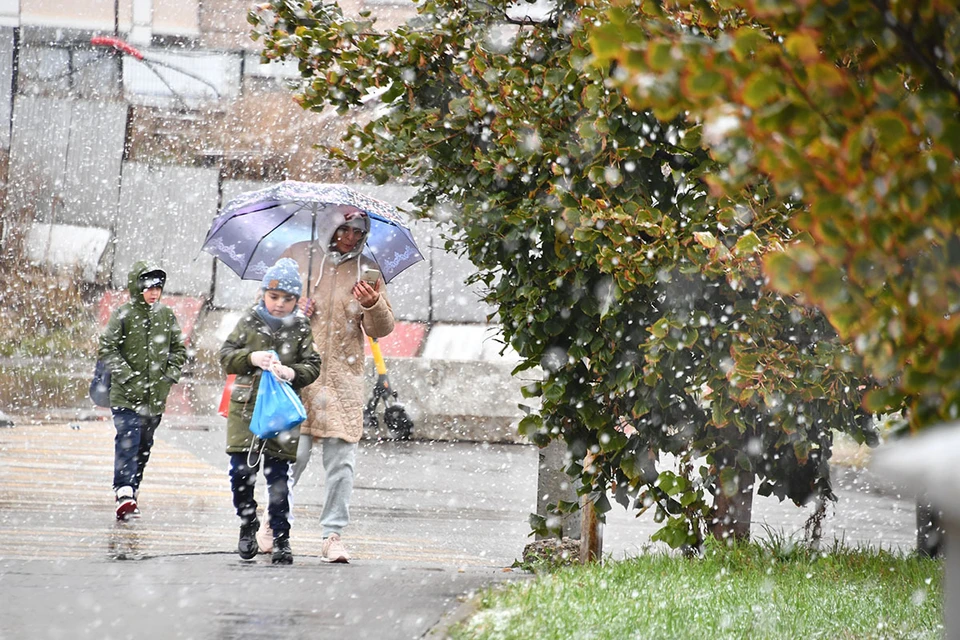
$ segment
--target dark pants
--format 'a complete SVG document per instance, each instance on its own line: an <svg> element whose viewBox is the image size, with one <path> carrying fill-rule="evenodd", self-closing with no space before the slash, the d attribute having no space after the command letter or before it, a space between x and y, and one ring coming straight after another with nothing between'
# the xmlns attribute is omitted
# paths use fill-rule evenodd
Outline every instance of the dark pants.
<svg viewBox="0 0 960 640"><path fill-rule="evenodd" d="M132 410L123 408L111 408L116 430L115 445L114 490L124 486L129 486L138 491L154 440L154 433L160 422L162 416L143 416Z"/></svg>
<svg viewBox="0 0 960 640"><path fill-rule="evenodd" d="M268 487L269 501L268 511L269 523L275 537L290 532L289 517L289 462L264 453L261 458ZM255 485L260 464L253 467L249 466L247 460L248 453L230 453L230 473L233 501L237 514L243 523L248 523L256 517Z"/></svg>

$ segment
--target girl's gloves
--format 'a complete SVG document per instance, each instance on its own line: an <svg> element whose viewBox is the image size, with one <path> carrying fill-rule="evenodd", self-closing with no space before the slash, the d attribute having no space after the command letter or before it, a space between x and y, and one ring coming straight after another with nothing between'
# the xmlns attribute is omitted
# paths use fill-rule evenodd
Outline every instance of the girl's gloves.
<svg viewBox="0 0 960 640"><path fill-rule="evenodd" d="M251 364L262 369L271 371L277 378L288 382L292 382L295 376L294 370L290 367L284 365L276 358L272 352L266 351L255 351L250 354L249 359Z"/></svg>
<svg viewBox="0 0 960 640"><path fill-rule="evenodd" d="M279 364L279 362L275 357L273 353L269 351L254 351L249 356L249 360L251 364L264 370L270 369L273 365L275 363Z"/></svg>
<svg viewBox="0 0 960 640"><path fill-rule="evenodd" d="M288 382L292 382L295 376L294 370L290 367L281 364L278 362L269 369L277 378Z"/></svg>

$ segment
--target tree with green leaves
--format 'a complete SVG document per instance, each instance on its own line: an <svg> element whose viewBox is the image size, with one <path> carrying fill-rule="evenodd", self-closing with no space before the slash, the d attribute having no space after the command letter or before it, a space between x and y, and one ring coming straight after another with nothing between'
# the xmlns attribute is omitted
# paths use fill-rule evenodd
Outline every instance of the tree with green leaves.
<svg viewBox="0 0 960 640"><path fill-rule="evenodd" d="M777 198L758 180L750 200L715 195L709 177L726 169L704 151L702 126L677 112L665 118L632 106L612 84L618 72L611 64L595 64L587 28L605 18L606 2L588 5L562 0L538 16L513 3L428 0L419 4L415 19L393 30L377 32L369 17L347 18L336 4L273 0L249 14L265 60L296 60L301 75L293 90L304 109L364 114L331 155L380 182L403 179L416 185L415 212L447 224L448 245L471 259L507 342L521 357L517 373L539 367L544 376L526 385L525 394L540 401L521 422L520 431L540 446L560 438L571 453L568 470L600 514L611 508L607 496L639 511L653 509L663 526L654 537L676 547L699 544L705 534L748 536L752 489L798 503L832 497L828 465L834 428L863 441L876 437L870 417L859 407L867 384L859 357L840 343L823 314L765 286L760 263L795 239L790 224L800 203Z"/></svg>
<svg viewBox="0 0 960 640"><path fill-rule="evenodd" d="M800 292L823 312L842 338L853 346L879 384L865 399L869 411L903 411L903 426L915 431L960 415L960 109L960 7L944 0L797 3L791 0L735 1L727 2L670 2L610 7L590 36L600 62L617 67L615 82L631 105L669 119L680 113L714 133L707 146L711 157L726 169L709 177L713 192L734 202L753 203L753 188L760 180L770 188L764 206L775 210L788 202L802 205L790 226L794 233L782 251L765 255L765 271L780 292Z"/></svg>
<svg viewBox="0 0 960 640"><path fill-rule="evenodd" d="M803 208L790 225L796 233L786 250L765 256L765 272L781 292L799 291L821 310L841 336L862 358L878 385L864 400L867 410L901 415L895 433L914 432L958 417L960 413L960 148L960 10L954 2L926 0L910 3L870 0L812 3L773 0L761 2L678 2L611 7L591 38L600 62L618 67L616 83L631 104L667 118L681 112L715 134L708 147L712 158L728 169L711 177L713 191L734 201L748 201L758 179L770 186L769 206L799 201ZM921 553L938 554L936 508L918 501L918 548Z"/></svg>

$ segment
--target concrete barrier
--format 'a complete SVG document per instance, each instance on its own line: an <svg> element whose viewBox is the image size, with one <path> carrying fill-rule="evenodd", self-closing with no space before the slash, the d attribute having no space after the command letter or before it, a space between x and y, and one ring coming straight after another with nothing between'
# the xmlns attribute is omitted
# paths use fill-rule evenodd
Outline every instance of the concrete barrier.
<svg viewBox="0 0 960 640"><path fill-rule="evenodd" d="M518 404L531 402L522 398L520 388L525 381L511 375L511 365L504 363L408 358L385 359L391 386L398 393L398 399L414 422L414 437L418 439L483 441L517 443L526 441L517 434L517 424L524 415ZM367 368L368 391L372 390L376 377L372 362L368 357Z"/></svg>

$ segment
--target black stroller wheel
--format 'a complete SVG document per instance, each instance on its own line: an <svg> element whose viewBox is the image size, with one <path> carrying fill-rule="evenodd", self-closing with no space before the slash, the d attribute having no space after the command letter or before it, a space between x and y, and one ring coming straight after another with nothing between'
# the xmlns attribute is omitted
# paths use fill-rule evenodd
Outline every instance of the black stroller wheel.
<svg viewBox="0 0 960 640"><path fill-rule="evenodd" d="M402 406L398 405L393 405L385 409L384 414L384 422L393 437L402 440L407 440L411 438L413 427L413 422Z"/></svg>

